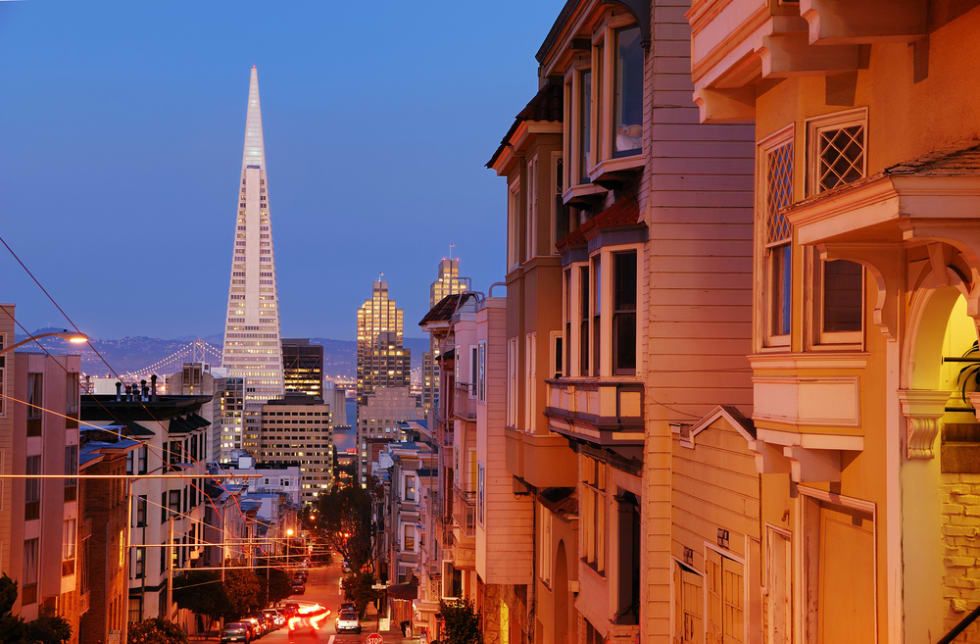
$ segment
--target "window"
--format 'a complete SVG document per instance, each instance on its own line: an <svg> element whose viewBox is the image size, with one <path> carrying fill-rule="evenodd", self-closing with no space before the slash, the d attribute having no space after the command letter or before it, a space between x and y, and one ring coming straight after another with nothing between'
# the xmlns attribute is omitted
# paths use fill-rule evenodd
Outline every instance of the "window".
<svg viewBox="0 0 980 644"><path fill-rule="evenodd" d="M148 499L147 495L139 495L135 500L135 509L134 516L135 522L134 527L145 527L147 524L147 519Z"/></svg>
<svg viewBox="0 0 980 644"><path fill-rule="evenodd" d="M470 397L475 397L476 393L478 376L478 350L476 346L471 346L470 373L469 393Z"/></svg>
<svg viewBox="0 0 980 644"><path fill-rule="evenodd" d="M562 197L564 173L563 159L559 154L555 153L552 158L553 160L553 171L552 178L554 187L553 191L553 236L549 250L550 255L556 252L555 244L569 234L569 208L565 205Z"/></svg>
<svg viewBox="0 0 980 644"><path fill-rule="evenodd" d="M43 398L43 378L41 373L28 373L28 406L26 411L27 419L27 436L41 436L41 429Z"/></svg>
<svg viewBox="0 0 980 644"><path fill-rule="evenodd" d="M539 567L541 580L549 585L551 581L552 569L551 547L553 524L553 515L549 509L539 505L540 509L539 521L540 527L540 541L538 545L539 551Z"/></svg>
<svg viewBox="0 0 980 644"><path fill-rule="evenodd" d="M597 255L592 260L592 300L591 304L592 326L592 375L597 377L600 376L601 360L601 340L602 336L601 327L602 294L601 263L601 257Z"/></svg>
<svg viewBox="0 0 980 644"><path fill-rule="evenodd" d="M533 432L535 428L536 376L536 333L532 332L527 334L525 338L525 366L524 401L525 405L524 410L524 428L526 431Z"/></svg>
<svg viewBox="0 0 980 644"><path fill-rule="evenodd" d="M142 547L133 548L134 554L133 577L137 579L142 579L145 575L146 551L146 547Z"/></svg>
<svg viewBox="0 0 980 644"><path fill-rule="evenodd" d="M76 540L77 536L76 527L76 519L68 519L63 521L62 552L62 575L73 575L75 570L74 563L76 552ZM71 562L68 566L65 564Z"/></svg>
<svg viewBox="0 0 980 644"><path fill-rule="evenodd" d="M478 463L477 472L477 506L479 523L484 524L484 509L485 503L484 498L485 488L485 471L483 463Z"/></svg>
<svg viewBox="0 0 980 644"><path fill-rule="evenodd" d="M866 134L867 112L861 108L808 120L809 185L811 195L840 187L864 177L866 173ZM844 260L824 261L816 258L814 291L820 295L815 323L820 343L860 343L863 324L863 269L859 264Z"/></svg>
<svg viewBox="0 0 980 644"><path fill-rule="evenodd" d="M137 451L137 456L138 474L147 474L148 446L144 444L139 447Z"/></svg>
<svg viewBox="0 0 980 644"><path fill-rule="evenodd" d="M404 477L405 497L404 497L406 501L416 501L416 488L415 477L411 475L407 475Z"/></svg>
<svg viewBox="0 0 980 644"><path fill-rule="evenodd" d="M604 571L606 548L605 536L606 524L606 499L605 495L606 481L606 464L587 456L582 456L583 492L584 507L583 520L584 561L601 573Z"/></svg>
<svg viewBox="0 0 980 644"><path fill-rule="evenodd" d="M571 376L571 335L572 313L572 297L571 270L568 269L564 271L564 318L565 323L564 328L564 340L563 344L565 348L564 363L564 374Z"/></svg>
<svg viewBox="0 0 980 644"><path fill-rule="evenodd" d="M479 401L486 401L486 343L479 343Z"/></svg>
<svg viewBox="0 0 980 644"><path fill-rule="evenodd" d="M37 600L37 592L39 557L39 538L26 539L24 543L23 560L23 570L21 594L21 600L23 605L34 604Z"/></svg>
<svg viewBox="0 0 980 644"><path fill-rule="evenodd" d="M518 381L517 377L518 367L518 338L508 338L507 364L508 374L507 405L507 426L512 427L516 427L518 413L517 409L518 405Z"/></svg>
<svg viewBox="0 0 980 644"><path fill-rule="evenodd" d="M182 498L181 490L169 490L169 496L168 509L170 510L170 514L175 517L179 516L181 512L181 496Z"/></svg>
<svg viewBox="0 0 980 644"><path fill-rule="evenodd" d="M616 48L614 91L614 121L613 125L615 134L613 156L620 157L639 154L641 150L643 75L643 55L639 27L633 26L615 31Z"/></svg>
<svg viewBox="0 0 980 644"><path fill-rule="evenodd" d="M579 135L578 140L579 162L579 184L589 183L588 172L592 165L591 146L591 101L592 87L590 70L584 70L579 73Z"/></svg>
<svg viewBox="0 0 980 644"><path fill-rule="evenodd" d="M537 210L536 206L537 200L537 167L538 169L537 157L533 157L528 161L526 170L528 187L527 193L527 202L525 228L526 228L524 261L532 259L536 255L537 239Z"/></svg>
<svg viewBox="0 0 980 644"><path fill-rule="evenodd" d="M78 445L69 445L65 447L65 457L64 470L66 477L64 480L64 501L74 501L77 497L77 493L78 479L76 478L78 473Z"/></svg>
<svg viewBox="0 0 980 644"><path fill-rule="evenodd" d="M72 419L77 419L79 410L80 390L79 373L68 373L66 380L66 415L72 417Z"/></svg>
<svg viewBox="0 0 980 644"><path fill-rule="evenodd" d="M403 551L408 552L415 552L415 535L416 529L414 525L406 524L404 527L404 532Z"/></svg>
<svg viewBox="0 0 980 644"><path fill-rule="evenodd" d="M634 375L636 371L636 342L637 266L637 251L631 251L613 254L614 273L613 296L612 340L613 370L616 375Z"/></svg>
<svg viewBox="0 0 980 644"><path fill-rule="evenodd" d="M551 378L561 378L563 374L563 339L560 331L550 331L550 362L552 370Z"/></svg>
<svg viewBox="0 0 980 644"><path fill-rule="evenodd" d="M520 245L520 184L519 180L514 180L509 187L508 198L507 261L507 272L519 265Z"/></svg>
<svg viewBox="0 0 980 644"><path fill-rule="evenodd" d="M792 129L779 136L778 142L763 146L763 157L765 185L763 214L765 218L765 282L764 295L766 343L770 346L781 346L789 344L792 292L792 246L790 225L783 211L793 201L793 154Z"/></svg>
<svg viewBox="0 0 980 644"><path fill-rule="evenodd" d="M25 520L39 519L40 514L41 488L41 479L37 478L27 478L25 481ZM26 466L25 473L29 475L34 475L41 474L41 455L35 455L26 457Z"/></svg>
<svg viewBox="0 0 980 644"><path fill-rule="evenodd" d="M584 377L589 375L589 327L590 323L589 316L589 271L587 265L579 268L579 284L580 288L579 309L580 322L579 371L579 375Z"/></svg>

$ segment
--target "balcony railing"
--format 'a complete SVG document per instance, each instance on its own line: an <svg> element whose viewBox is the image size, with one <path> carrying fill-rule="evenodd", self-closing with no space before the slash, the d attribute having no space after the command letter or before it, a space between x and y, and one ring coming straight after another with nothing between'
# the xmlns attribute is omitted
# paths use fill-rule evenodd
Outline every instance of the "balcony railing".
<svg viewBox="0 0 980 644"><path fill-rule="evenodd" d="M457 502L453 510L453 517L455 524L459 526L465 536L473 536L475 533L475 492L455 488L454 490Z"/></svg>
<svg viewBox="0 0 980 644"><path fill-rule="evenodd" d="M644 386L642 382L605 379L559 379L547 381L547 412L552 430L603 445L610 444L628 445L643 443L644 419Z"/></svg>
<svg viewBox="0 0 980 644"><path fill-rule="evenodd" d="M457 382L454 394L454 412L456 417L462 419L472 421L476 421L476 408L475 385L469 383Z"/></svg>

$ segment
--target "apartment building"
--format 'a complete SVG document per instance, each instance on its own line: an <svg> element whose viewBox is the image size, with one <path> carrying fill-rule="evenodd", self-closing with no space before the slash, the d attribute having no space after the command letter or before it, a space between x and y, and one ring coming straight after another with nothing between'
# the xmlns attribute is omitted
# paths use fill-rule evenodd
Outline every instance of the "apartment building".
<svg viewBox="0 0 980 644"><path fill-rule="evenodd" d="M972 3L825 4L816 2L738 4L704 1L691 6L693 92L703 122L744 121L754 122L755 198L752 374L754 385L755 452L761 475L761 550L757 570L767 591L762 600L766 641L936 642L976 606L976 463L977 427L975 379L977 328L977 215L978 101L970 79L979 53L980 10ZM975 623L958 641L980 641Z"/></svg>
<svg viewBox="0 0 980 644"><path fill-rule="evenodd" d="M77 543L79 512L77 479L79 456L79 356L52 356L42 353L16 352L5 354L5 394L21 402L5 400L4 413L13 421L9 426L10 448L5 453L5 470L17 474L65 474L65 478L33 479L14 479L1 486L9 489L9 504L3 513L9 520L9 555L4 570L18 585L18 597L11 611L29 621L46 613L65 618L72 630L72 642L78 642L79 610ZM6 342L13 344L13 306L5 307L10 314Z"/></svg>
<svg viewBox="0 0 980 644"><path fill-rule="evenodd" d="M226 376L216 378L214 386L215 390L214 400L212 404L214 408L214 427L212 433L212 458L217 462L224 462L232 458L233 453L243 448L243 438L245 398L247 378Z"/></svg>
<svg viewBox="0 0 980 644"><path fill-rule="evenodd" d="M81 419L141 443L139 447L127 453L126 474L166 473L181 474L187 478L135 478L131 488L131 546L128 555L128 601L126 621L132 622L154 617L176 618L188 627L193 620L185 613L178 616L176 608L168 599L168 579L182 570L203 562L205 480L208 474L205 463L210 457L207 429L209 423L197 413L213 398L209 395L161 395L156 392L156 376L152 376L150 384L117 385L117 393L82 396Z"/></svg>
<svg viewBox="0 0 980 644"><path fill-rule="evenodd" d="M699 498L701 470L674 476L683 456L700 468L710 462L710 449L674 454L681 427L725 426L701 439L726 431L738 433L726 420L751 416L752 392L747 356L751 349L752 130L745 125L701 125L692 95L689 61L691 42L683 5L637 1L606 3L568 0L539 49L539 92L518 115L488 165L507 180L507 465L516 482L533 495L534 591L525 632L531 641L668 641L675 635L672 607L674 558L682 534L742 535L747 528L725 512L674 514L675 502ZM702 557L707 547L703 540L694 546ZM729 413L710 421L719 406ZM731 555L744 559L741 544Z"/></svg>
<svg viewBox="0 0 980 644"><path fill-rule="evenodd" d="M333 481L333 429L330 417L330 406L318 397L314 398L303 393L287 393L283 398L271 400L261 407L261 421L262 427L260 445L255 455L258 463L286 464L297 463L301 471L302 503L314 502L317 496L328 491Z"/></svg>
<svg viewBox="0 0 980 644"><path fill-rule="evenodd" d="M323 394L323 346L318 344L312 344L308 338L282 338L283 371L285 392L305 392L308 396L326 398Z"/></svg>
<svg viewBox="0 0 980 644"><path fill-rule="evenodd" d="M116 476L120 479L78 479L78 571L79 621L78 638L79 644L97 644L112 641L126 642L129 594L128 573L128 550L130 527L127 521L131 482L125 478L128 454L142 446L139 441L125 438L115 433L83 427L80 436L79 473L86 475Z"/></svg>

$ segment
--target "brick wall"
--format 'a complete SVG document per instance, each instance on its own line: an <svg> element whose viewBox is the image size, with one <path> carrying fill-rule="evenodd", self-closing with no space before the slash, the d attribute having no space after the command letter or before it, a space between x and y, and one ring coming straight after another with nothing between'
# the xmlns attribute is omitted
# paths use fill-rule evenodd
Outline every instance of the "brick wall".
<svg viewBox="0 0 980 644"><path fill-rule="evenodd" d="M942 536L945 547L943 593L948 609L943 631L949 630L980 603L980 474L943 474L942 509L943 515ZM957 638L957 642L980 644L980 619Z"/></svg>

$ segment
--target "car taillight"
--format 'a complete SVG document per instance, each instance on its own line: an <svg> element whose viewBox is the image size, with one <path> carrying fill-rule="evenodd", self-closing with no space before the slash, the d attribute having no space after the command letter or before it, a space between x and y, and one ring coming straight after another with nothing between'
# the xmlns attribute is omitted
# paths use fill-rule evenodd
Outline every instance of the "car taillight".
<svg viewBox="0 0 980 644"><path fill-rule="evenodd" d="M288 626L289 630L295 630L297 626L302 622L301 618L297 617L292 617L289 619Z"/></svg>

